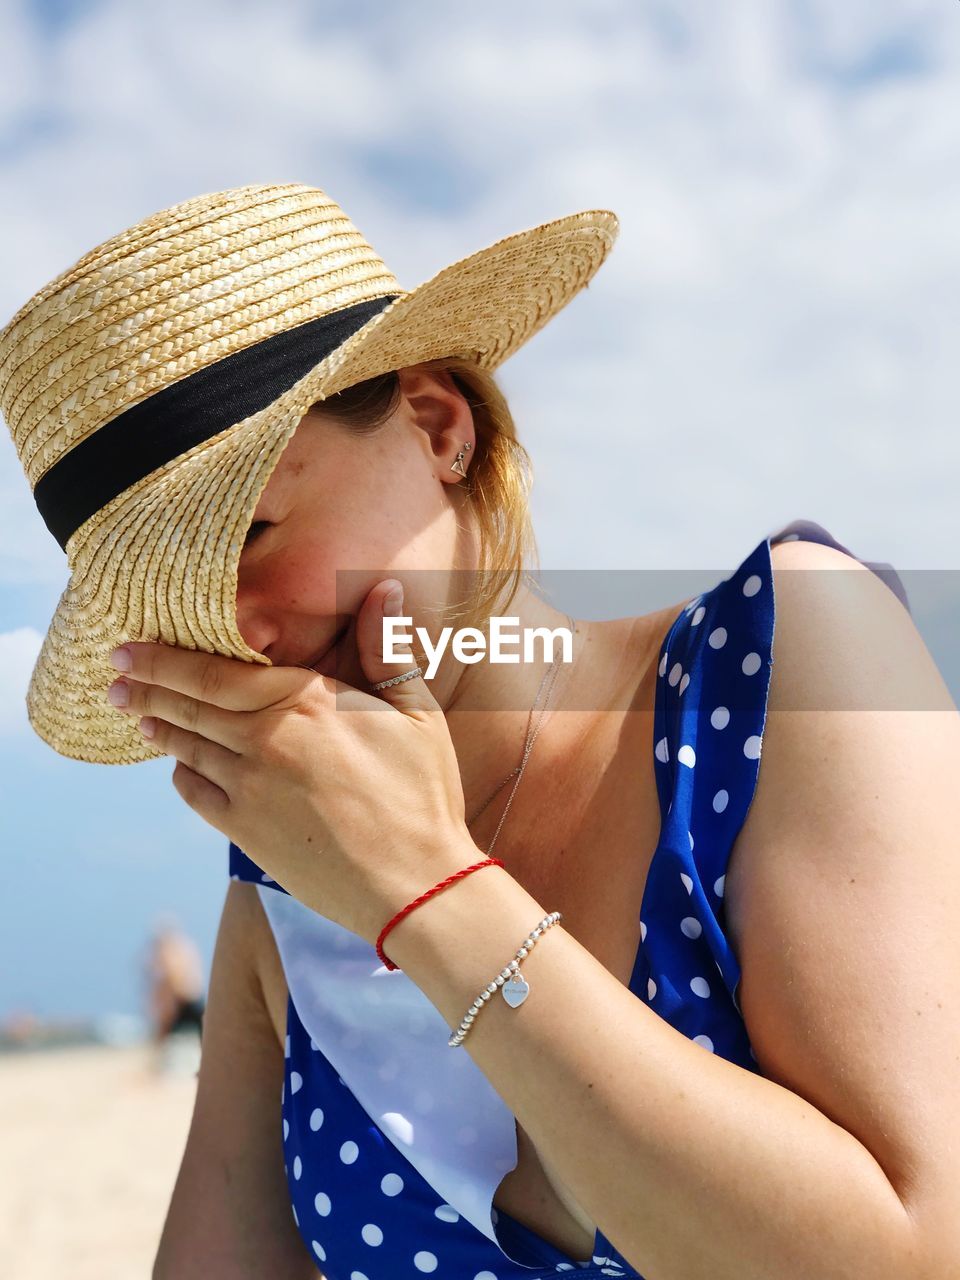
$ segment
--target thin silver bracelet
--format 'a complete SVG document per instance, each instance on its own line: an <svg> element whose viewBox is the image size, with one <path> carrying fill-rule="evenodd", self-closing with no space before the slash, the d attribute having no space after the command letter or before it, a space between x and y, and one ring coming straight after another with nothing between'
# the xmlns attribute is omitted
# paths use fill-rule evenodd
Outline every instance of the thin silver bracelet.
<svg viewBox="0 0 960 1280"><path fill-rule="evenodd" d="M418 665L406 672L391 678L386 679L373 684L370 687L372 691L378 691L398 684L422 675L422 670Z"/></svg>
<svg viewBox="0 0 960 1280"><path fill-rule="evenodd" d="M519 967L544 931L562 919L561 912L552 912L543 918L515 953L515 957L500 973L495 980L488 984L480 993L448 1040L449 1047L458 1047L462 1044L472 1025L477 1014L499 987L505 1002L512 1008L517 1008L526 999L530 989L529 984L520 976Z"/></svg>

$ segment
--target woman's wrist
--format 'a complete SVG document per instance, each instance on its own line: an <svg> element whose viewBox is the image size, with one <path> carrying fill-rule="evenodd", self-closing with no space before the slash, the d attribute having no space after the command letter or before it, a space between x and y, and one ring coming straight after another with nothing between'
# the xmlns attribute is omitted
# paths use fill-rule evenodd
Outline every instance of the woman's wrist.
<svg viewBox="0 0 960 1280"><path fill-rule="evenodd" d="M507 964L531 929L543 918L547 911L504 867L495 865L457 881L418 907L393 928L384 943L384 951L393 964L405 971L455 1027L480 987L490 981Z"/></svg>

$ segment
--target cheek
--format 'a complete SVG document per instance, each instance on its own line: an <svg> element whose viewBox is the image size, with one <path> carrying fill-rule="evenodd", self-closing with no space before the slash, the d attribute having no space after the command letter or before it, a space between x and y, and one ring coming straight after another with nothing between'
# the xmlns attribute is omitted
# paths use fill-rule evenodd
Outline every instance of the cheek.
<svg viewBox="0 0 960 1280"><path fill-rule="evenodd" d="M278 609L301 608L321 614L334 613L337 580L335 563L329 546L323 543L300 540L294 548L286 546L240 569L238 599Z"/></svg>
<svg viewBox="0 0 960 1280"><path fill-rule="evenodd" d="M298 604L312 606L317 612L334 612L337 581L336 550L325 543L301 542L295 549L287 553L276 565L270 580L272 595L290 605Z"/></svg>

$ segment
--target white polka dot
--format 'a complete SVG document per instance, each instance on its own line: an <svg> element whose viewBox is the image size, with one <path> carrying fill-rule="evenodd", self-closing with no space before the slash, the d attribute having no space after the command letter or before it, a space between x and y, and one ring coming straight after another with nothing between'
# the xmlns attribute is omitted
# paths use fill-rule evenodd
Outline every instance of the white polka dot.
<svg viewBox="0 0 960 1280"><path fill-rule="evenodd" d="M232 873L229 878L232 880L240 881L240 876L236 873Z"/></svg>
<svg viewBox="0 0 960 1280"><path fill-rule="evenodd" d="M361 1231L361 1235L365 1243L371 1246L379 1246L383 1240L383 1230L376 1224L369 1223L364 1225Z"/></svg>
<svg viewBox="0 0 960 1280"><path fill-rule="evenodd" d="M289 1122L285 1117L283 1120L283 1131L284 1141L288 1140L289 1134Z"/></svg>
<svg viewBox="0 0 960 1280"><path fill-rule="evenodd" d="M761 736L757 735L751 735L744 743L743 748L743 752L746 757L750 759L759 759L761 754L762 740Z"/></svg>
<svg viewBox="0 0 960 1280"><path fill-rule="evenodd" d="M678 692L678 696L683 694L690 681L689 675L685 673L680 682Z"/></svg>
<svg viewBox="0 0 960 1280"><path fill-rule="evenodd" d="M640 924L640 936L641 942L645 940L647 933L647 928L644 922L641 919Z"/></svg>
<svg viewBox="0 0 960 1280"><path fill-rule="evenodd" d="M300 1224L299 1219L295 1205L291 1205L292 1210L292 1214L296 1225L299 1229Z"/></svg>
<svg viewBox="0 0 960 1280"><path fill-rule="evenodd" d="M326 1261L326 1253L322 1245L321 1245L315 1240L311 1240L312 1247L316 1255L320 1261Z"/></svg>
<svg viewBox="0 0 960 1280"><path fill-rule="evenodd" d="M262 882L267 883L276 883L276 881L265 872L261 876Z"/></svg>
<svg viewBox="0 0 960 1280"><path fill-rule="evenodd" d="M759 576L754 574L747 578L743 585L742 590L744 596L752 597L759 591L762 584Z"/></svg>
<svg viewBox="0 0 960 1280"><path fill-rule="evenodd" d="M696 976L690 982L690 989L697 995L703 998L708 998L711 994L709 985L704 977Z"/></svg>
<svg viewBox="0 0 960 1280"><path fill-rule="evenodd" d="M339 1154L341 1161L345 1164L352 1164L358 1159L359 1149L357 1143L353 1141L347 1141L342 1144Z"/></svg>
<svg viewBox="0 0 960 1280"><path fill-rule="evenodd" d="M661 677L664 675L668 658L668 655L665 651L658 667L658 673Z"/></svg>
<svg viewBox="0 0 960 1280"><path fill-rule="evenodd" d="M459 1213L451 1204L444 1203L436 1208L434 1211L435 1216L442 1221L450 1223L454 1223L458 1221L460 1217Z"/></svg>
<svg viewBox="0 0 960 1280"><path fill-rule="evenodd" d="M476 1274L473 1280L498 1280L494 1273L487 1271L483 1271Z"/></svg>
<svg viewBox="0 0 960 1280"><path fill-rule="evenodd" d="M324 1115L323 1111L319 1108L315 1108L311 1113L309 1120L310 1129L315 1132L323 1125Z"/></svg>
<svg viewBox="0 0 960 1280"><path fill-rule="evenodd" d="M302 1173L302 1162L300 1157L296 1155L293 1165L294 1180L300 1180Z"/></svg>
<svg viewBox="0 0 960 1280"><path fill-rule="evenodd" d="M658 741L655 747L655 753L656 759L665 764L669 759L669 752L668 739L665 737Z"/></svg>
<svg viewBox="0 0 960 1280"><path fill-rule="evenodd" d="M289 1035L286 1035L285 1040L285 1058L290 1058L290 1039Z"/></svg>
<svg viewBox="0 0 960 1280"><path fill-rule="evenodd" d="M723 706L717 706L711 714L710 719L711 725L716 729L721 730L726 727L730 719L730 713L727 707Z"/></svg>
<svg viewBox="0 0 960 1280"><path fill-rule="evenodd" d="M741 666L742 671L746 675L753 675L758 671L761 665L761 660L760 655L755 652L751 652L744 657Z"/></svg>
<svg viewBox="0 0 960 1280"><path fill-rule="evenodd" d="M303 1080L301 1074L295 1071L292 1071L290 1076L291 1092L292 1095L297 1093L303 1085Z"/></svg>
<svg viewBox="0 0 960 1280"><path fill-rule="evenodd" d="M724 789L720 789L714 794L712 802L712 806L715 812L720 813L724 812L728 804L729 798L728 792Z"/></svg>
<svg viewBox="0 0 960 1280"><path fill-rule="evenodd" d="M691 852L694 848L694 838L691 832L688 829L688 838Z"/></svg>
<svg viewBox="0 0 960 1280"><path fill-rule="evenodd" d="M404 1185L402 1177L396 1173L388 1173L381 1180L380 1187L383 1194L392 1197L398 1195L403 1189Z"/></svg>
<svg viewBox="0 0 960 1280"><path fill-rule="evenodd" d="M668 682L671 687L676 685L679 680L682 673L682 665L678 662L673 665L673 666L668 677Z"/></svg>
<svg viewBox="0 0 960 1280"><path fill-rule="evenodd" d="M413 1125L407 1117L400 1113L383 1113L380 1122L382 1127L389 1129L401 1142L409 1145L413 1143L414 1130Z"/></svg>
<svg viewBox="0 0 960 1280"><path fill-rule="evenodd" d="M704 1034L693 1037L693 1043L700 1045L710 1052L714 1052L714 1044L710 1037Z"/></svg>
<svg viewBox="0 0 960 1280"><path fill-rule="evenodd" d="M800 533L791 533L790 534L786 534L782 537L781 541L791 541L800 539Z"/></svg>
<svg viewBox="0 0 960 1280"><path fill-rule="evenodd" d="M723 897L725 885L725 875L721 875L714 883L714 891L717 896Z"/></svg>
<svg viewBox="0 0 960 1280"><path fill-rule="evenodd" d="M330 1197L325 1193L320 1192L315 1196L314 1203L316 1212L321 1216L329 1216L332 1207Z"/></svg>
<svg viewBox="0 0 960 1280"><path fill-rule="evenodd" d="M706 612L705 608L701 606L696 609L691 619L691 626L697 626L702 620Z"/></svg>
<svg viewBox="0 0 960 1280"><path fill-rule="evenodd" d="M647 995L649 1000L651 1000L656 996L657 990L657 983L650 977L647 984Z"/></svg>
<svg viewBox="0 0 960 1280"><path fill-rule="evenodd" d="M696 918L688 916L681 920L680 929L687 938L695 939L701 936L702 931L702 927L700 923Z"/></svg>
<svg viewBox="0 0 960 1280"><path fill-rule="evenodd" d="M693 747L688 744L684 744L679 750L677 754L678 761L688 767L693 768L696 762L696 755Z"/></svg>
<svg viewBox="0 0 960 1280"><path fill-rule="evenodd" d="M712 648L717 649L721 648L726 643L727 637L727 630L721 626L713 630L708 637L708 642Z"/></svg>
<svg viewBox="0 0 960 1280"><path fill-rule="evenodd" d="M680 878L688 894L692 894L693 882L691 877L685 873L680 873Z"/></svg>
<svg viewBox="0 0 960 1280"><path fill-rule="evenodd" d="M435 1271L438 1265L438 1260L435 1254L428 1251L418 1251L413 1258L414 1265L420 1272L429 1273Z"/></svg>
<svg viewBox="0 0 960 1280"><path fill-rule="evenodd" d="M319 1047L315 1041L311 1038L310 1042L310 1046L311 1050L317 1052L319 1051Z"/></svg>
<svg viewBox="0 0 960 1280"><path fill-rule="evenodd" d="M367 1276L361 1272L356 1270L352 1270L350 1274L350 1280L368 1280Z"/></svg>

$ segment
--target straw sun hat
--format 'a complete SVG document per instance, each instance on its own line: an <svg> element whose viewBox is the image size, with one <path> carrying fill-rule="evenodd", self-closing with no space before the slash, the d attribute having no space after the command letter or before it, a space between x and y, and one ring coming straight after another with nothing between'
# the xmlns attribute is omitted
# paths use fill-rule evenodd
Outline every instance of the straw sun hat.
<svg viewBox="0 0 960 1280"><path fill-rule="evenodd" d="M235 613L238 561L260 494L301 419L314 403L366 378L436 358L462 355L491 372L558 313L591 279L615 243L618 219L606 209L578 212L514 234L454 263L408 293L329 195L313 186L291 183L248 186L202 195L162 210L98 245L36 293L0 331L0 405L43 520L66 553L70 573L32 673L26 700L30 724L41 738L65 757L96 763L129 764L161 756L105 699L115 675L108 653L126 640L158 641L271 665L239 635Z"/></svg>

